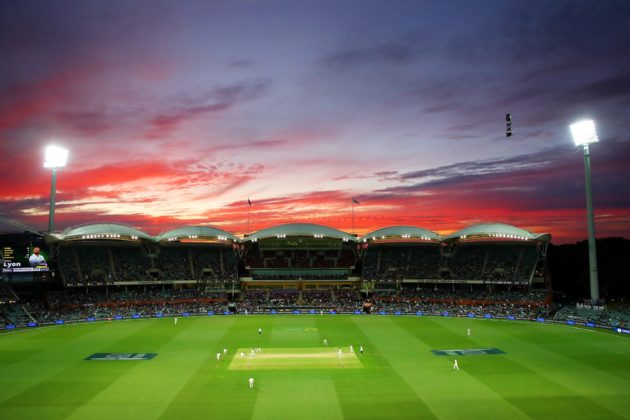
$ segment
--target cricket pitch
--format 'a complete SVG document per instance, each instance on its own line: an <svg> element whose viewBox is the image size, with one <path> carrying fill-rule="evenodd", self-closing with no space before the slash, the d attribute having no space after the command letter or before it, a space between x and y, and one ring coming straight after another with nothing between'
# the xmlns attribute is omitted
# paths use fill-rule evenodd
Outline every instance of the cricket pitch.
<svg viewBox="0 0 630 420"><path fill-rule="evenodd" d="M343 349L341 354L338 354L337 348L263 348L252 356L251 354L252 348L239 348L232 358L228 368L230 370L274 370L297 369L346 368L362 368L363 366L356 353L350 352L347 348ZM240 356L242 352L246 355L244 357Z"/></svg>

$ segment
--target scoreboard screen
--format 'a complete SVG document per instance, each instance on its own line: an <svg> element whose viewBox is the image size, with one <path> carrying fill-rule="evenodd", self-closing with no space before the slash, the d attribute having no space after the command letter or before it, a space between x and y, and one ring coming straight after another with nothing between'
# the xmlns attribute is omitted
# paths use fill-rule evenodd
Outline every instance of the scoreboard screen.
<svg viewBox="0 0 630 420"><path fill-rule="evenodd" d="M0 259L2 262L2 272L19 272L48 271L48 266L49 256L42 239L33 235L23 234L4 234L0 236Z"/></svg>

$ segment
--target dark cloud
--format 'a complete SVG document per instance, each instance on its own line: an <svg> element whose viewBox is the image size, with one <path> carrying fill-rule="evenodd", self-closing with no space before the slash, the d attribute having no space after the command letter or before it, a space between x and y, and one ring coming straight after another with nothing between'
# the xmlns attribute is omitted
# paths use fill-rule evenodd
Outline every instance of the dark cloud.
<svg viewBox="0 0 630 420"><path fill-rule="evenodd" d="M153 127L148 136L161 136L165 133L173 129L178 125L186 121L226 110L239 104L257 99L261 97L268 92L270 85L270 80L257 80L234 84L226 86L219 86L212 89L207 93L202 95L182 96L179 99L179 103L175 105L168 110L150 119L149 123Z"/></svg>
<svg viewBox="0 0 630 420"><path fill-rule="evenodd" d="M426 53L427 39L419 34L415 33L413 34L407 34L396 39L370 45L350 47L343 48L322 58L321 61L326 66L336 70L345 69L369 65L405 65L410 64L423 54L421 53Z"/></svg>
<svg viewBox="0 0 630 420"><path fill-rule="evenodd" d="M58 119L60 123L73 128L79 135L91 135L106 132L116 127L120 124L120 116L111 115L103 111L58 111L54 116Z"/></svg>
<svg viewBox="0 0 630 420"><path fill-rule="evenodd" d="M515 210L543 211L547 209L581 209L584 205L583 162L580 153L575 153L569 146L510 158L466 162L418 171L400 174L399 179L406 182L415 181L415 183L375 190L373 199L392 199L397 196L418 195L426 195L431 199L435 199L446 205L459 202L462 196L475 203L499 203ZM595 204L603 208L630 208L630 168L626 163L630 158L630 143L612 141L607 144L595 145L596 151L593 158L593 187Z"/></svg>
<svg viewBox="0 0 630 420"><path fill-rule="evenodd" d="M513 67L514 63L520 63L521 67L519 71L534 69L561 72L578 64L576 60L581 61L582 66L595 66L608 56L627 52L630 47L630 35L627 28L630 17L630 3L624 0L611 0L594 2L589 0L568 0L551 2L536 0L505 4L480 25L477 32L456 34L450 40L445 51L450 58L475 63L481 63L489 59L493 62Z"/></svg>
<svg viewBox="0 0 630 420"><path fill-rule="evenodd" d="M589 103L597 101L601 101L611 99L620 99L624 105L630 105L630 73L625 72L620 74L615 74L607 78L601 79L591 83L587 83L574 89L559 95L559 100L571 103ZM630 54L630 50L627 52Z"/></svg>
<svg viewBox="0 0 630 420"><path fill-rule="evenodd" d="M237 60L233 60L228 63L229 66L235 68L249 68L253 67L256 63L255 60L245 59L235 59Z"/></svg>

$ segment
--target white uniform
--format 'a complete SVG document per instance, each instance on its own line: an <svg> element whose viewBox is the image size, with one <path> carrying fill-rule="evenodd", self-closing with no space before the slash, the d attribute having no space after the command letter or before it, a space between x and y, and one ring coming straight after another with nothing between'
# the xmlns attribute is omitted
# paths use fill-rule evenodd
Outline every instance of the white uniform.
<svg viewBox="0 0 630 420"><path fill-rule="evenodd" d="M471 335L471 331L469 327L467 330L467 335L470 336Z"/></svg>
<svg viewBox="0 0 630 420"><path fill-rule="evenodd" d="M453 371L454 370L459 370L458 363L457 359L454 359Z"/></svg>
<svg viewBox="0 0 630 420"><path fill-rule="evenodd" d="M219 351L216 355L217 360L220 360L221 354Z"/></svg>
<svg viewBox="0 0 630 420"><path fill-rule="evenodd" d="M323 345L326 346L328 345L327 339L323 339Z"/></svg>
<svg viewBox="0 0 630 420"><path fill-rule="evenodd" d="M174 319L174 323L176 326L178 319L176 316Z"/></svg>
<svg viewBox="0 0 630 420"><path fill-rule="evenodd" d="M258 330L258 334L261 335L262 333L262 328L259 328Z"/></svg>
<svg viewBox="0 0 630 420"><path fill-rule="evenodd" d="M248 381L249 383L249 388L252 389L253 389L254 385L254 378L252 377L250 377Z"/></svg>
<svg viewBox="0 0 630 420"><path fill-rule="evenodd" d="M31 267L44 266L48 265L47 264L45 258L41 255L37 255L33 253L29 258L29 262Z"/></svg>
<svg viewBox="0 0 630 420"><path fill-rule="evenodd" d="M227 354L227 349L225 348L224 347L223 352L224 355Z"/></svg>
<svg viewBox="0 0 630 420"><path fill-rule="evenodd" d="M241 352L240 355L241 358L244 358L246 356L245 352Z"/></svg>
<svg viewBox="0 0 630 420"><path fill-rule="evenodd" d="M352 345L350 345L349 348L351 353L354 353L354 350Z"/></svg>
<svg viewBox="0 0 630 420"><path fill-rule="evenodd" d="M363 354L363 348L361 344L360 349L360 353Z"/></svg>
<svg viewBox="0 0 630 420"><path fill-rule="evenodd" d="M250 353L250 357L255 357L255 351L253 348Z"/></svg>

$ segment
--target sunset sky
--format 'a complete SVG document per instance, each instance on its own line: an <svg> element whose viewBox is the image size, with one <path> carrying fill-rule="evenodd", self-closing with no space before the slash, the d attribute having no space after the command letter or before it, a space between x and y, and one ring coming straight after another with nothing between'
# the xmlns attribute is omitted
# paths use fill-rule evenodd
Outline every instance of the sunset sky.
<svg viewBox="0 0 630 420"><path fill-rule="evenodd" d="M593 184L597 237L630 235L630 1L545 1L367 1L231 1L2 1L0 33L0 215L43 230L47 227L51 172L42 167L44 146L52 143L70 149L69 165L58 174L56 230L88 222L112 221L130 224L153 234L185 224L210 224L241 235L246 232L249 209L252 231L282 223L309 221L352 232L352 197L361 203L355 206L355 231L360 234L391 225L414 225L444 234L482 221L504 222L539 233L552 233L554 244L586 239L583 153L573 145L568 125L587 116L596 120L600 142L592 146ZM505 113L512 113L514 136L505 138Z"/></svg>

